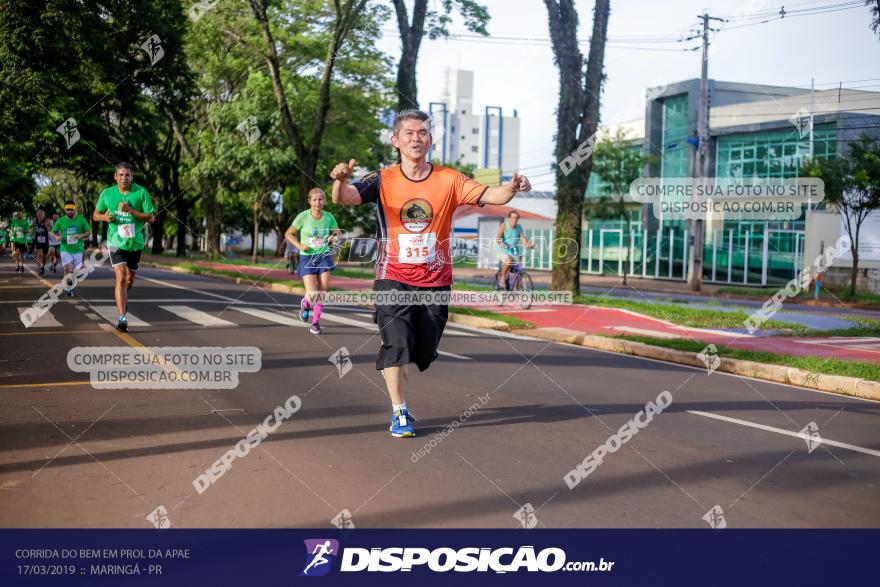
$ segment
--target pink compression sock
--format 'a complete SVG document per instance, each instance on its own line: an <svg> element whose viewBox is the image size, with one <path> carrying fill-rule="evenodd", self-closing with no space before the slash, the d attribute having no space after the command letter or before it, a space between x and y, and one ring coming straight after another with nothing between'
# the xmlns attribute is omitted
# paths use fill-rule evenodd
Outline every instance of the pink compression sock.
<svg viewBox="0 0 880 587"><path fill-rule="evenodd" d="M322 312L324 305L325 304L319 303L315 305L312 324L317 324L319 321L321 312Z"/></svg>

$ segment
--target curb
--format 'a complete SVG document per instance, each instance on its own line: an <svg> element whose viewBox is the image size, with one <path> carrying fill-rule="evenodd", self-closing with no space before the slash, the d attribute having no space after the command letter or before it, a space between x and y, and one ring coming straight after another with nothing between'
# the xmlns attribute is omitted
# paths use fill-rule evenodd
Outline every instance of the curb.
<svg viewBox="0 0 880 587"><path fill-rule="evenodd" d="M450 312L448 315L448 321L479 328L483 328L508 332L511 331L510 325L505 322L482 317L472 316ZM530 330L525 330L522 332L533 332Z"/></svg>
<svg viewBox="0 0 880 587"><path fill-rule="evenodd" d="M717 370L728 373L821 391L880 401L880 382L865 380L851 377L821 374L790 367L729 358L719 357L721 362ZM632 355L702 368L706 368L705 363L697 357L697 353L653 346L648 344L626 340L585 334L577 331L560 328L538 328L529 330L512 330L517 334L619 353Z"/></svg>

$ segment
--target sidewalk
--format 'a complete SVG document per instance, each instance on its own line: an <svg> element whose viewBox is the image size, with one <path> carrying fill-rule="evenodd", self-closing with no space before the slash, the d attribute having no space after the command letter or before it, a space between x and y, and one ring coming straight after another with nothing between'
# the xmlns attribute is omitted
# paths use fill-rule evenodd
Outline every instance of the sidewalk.
<svg viewBox="0 0 880 587"><path fill-rule="evenodd" d="M685 338L727 347L799 356L809 356L875 362L880 361L880 337L773 337L760 332L753 336L742 330L715 330L684 327L627 310L575 304L577 305L534 307L526 311L518 307L487 307L482 309L516 317L534 324L539 328L562 328L589 334L600 334L608 336L635 335L663 338ZM285 269L261 268L235 265L226 263L162 258L163 263L176 264L186 262L213 269L237 272L258 278L263 277L300 283ZM358 290L372 290L372 280L337 276L331 278L331 287ZM458 269L455 276L462 281L485 274L488 270ZM749 307L761 306L760 302L750 302ZM778 319L785 313L780 312L773 318ZM648 293L636 292L643 297L648 297Z"/></svg>

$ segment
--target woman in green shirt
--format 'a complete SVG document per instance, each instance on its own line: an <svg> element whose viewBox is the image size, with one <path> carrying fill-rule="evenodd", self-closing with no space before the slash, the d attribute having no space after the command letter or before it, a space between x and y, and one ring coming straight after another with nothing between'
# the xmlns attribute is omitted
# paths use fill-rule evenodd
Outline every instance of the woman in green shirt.
<svg viewBox="0 0 880 587"><path fill-rule="evenodd" d="M319 188L313 188L308 194L310 209L298 214L285 234L286 240L301 251L297 273L303 281L307 293L301 303L300 317L305 323L312 316L311 333L322 334L319 321L323 306L319 297L316 301L316 293L329 291L330 273L336 268L330 246L338 240L340 233L336 219L328 212L324 211L325 201L325 193Z"/></svg>

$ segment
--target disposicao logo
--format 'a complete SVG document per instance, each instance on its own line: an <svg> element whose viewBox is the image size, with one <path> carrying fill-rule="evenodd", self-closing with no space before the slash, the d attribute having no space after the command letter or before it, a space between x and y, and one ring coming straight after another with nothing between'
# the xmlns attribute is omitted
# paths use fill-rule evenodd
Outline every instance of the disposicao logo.
<svg viewBox="0 0 880 587"><path fill-rule="evenodd" d="M299 576L308 576L310 577L327 575L332 567L333 562L339 553L339 544L337 540L331 539L306 539L304 541L307 554L307 558L305 566Z"/></svg>

